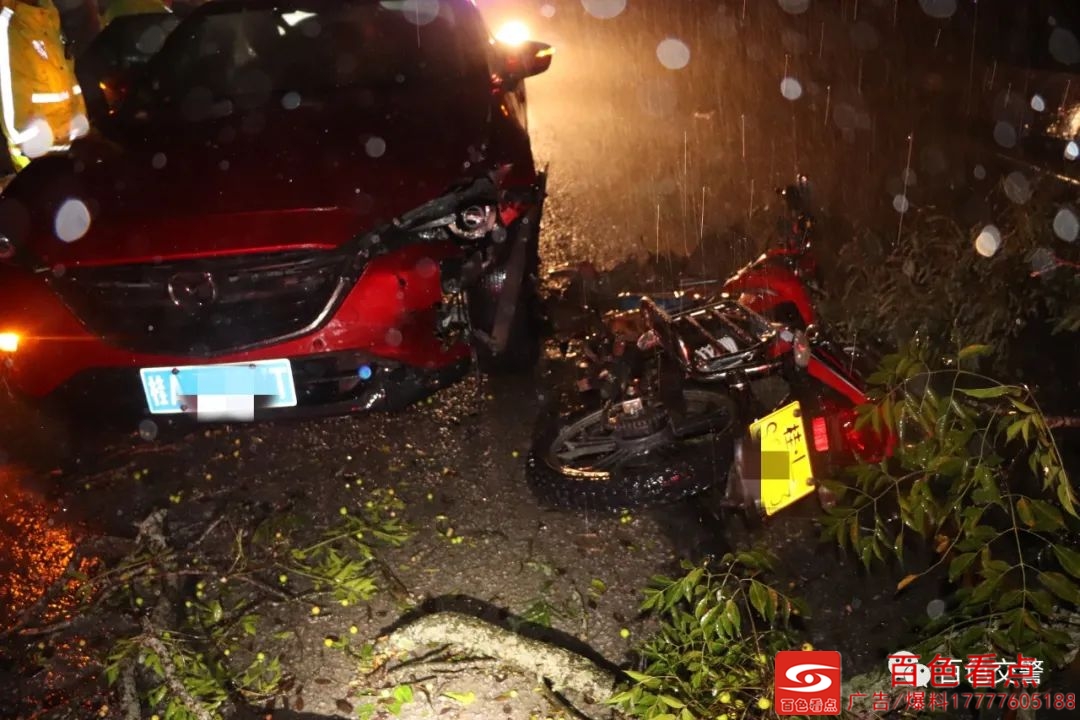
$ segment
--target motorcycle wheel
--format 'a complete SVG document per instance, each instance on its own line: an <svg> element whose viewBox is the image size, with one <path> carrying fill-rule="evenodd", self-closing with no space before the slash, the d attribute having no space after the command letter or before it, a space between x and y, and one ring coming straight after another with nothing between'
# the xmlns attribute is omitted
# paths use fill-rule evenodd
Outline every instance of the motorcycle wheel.
<svg viewBox="0 0 1080 720"><path fill-rule="evenodd" d="M557 405L549 408L538 423L527 464L526 477L531 490L540 502L553 507L609 511L675 502L699 493L724 480L733 461L738 412L736 402L728 395L705 390L683 389L687 423L702 423L703 433L676 439L667 424L653 436L619 445L602 409L569 415L560 413Z"/></svg>

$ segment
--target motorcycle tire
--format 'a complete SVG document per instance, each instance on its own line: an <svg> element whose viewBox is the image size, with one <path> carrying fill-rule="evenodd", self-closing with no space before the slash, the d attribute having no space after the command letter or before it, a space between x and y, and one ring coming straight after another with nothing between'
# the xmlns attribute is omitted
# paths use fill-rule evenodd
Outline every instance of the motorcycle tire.
<svg viewBox="0 0 1080 720"><path fill-rule="evenodd" d="M552 507L596 511L612 511L673 503L698 494L724 481L734 460L734 447L738 424L737 404L728 395L690 388L683 391L687 401L706 400L715 403L716 424L708 431L688 438L674 439L668 444L628 458L634 462L618 465L610 470L586 470L567 466L554 455L556 445L568 429L603 423L603 411L597 410L567 414L559 404L550 405L538 422L526 467L526 479L531 491L541 504Z"/></svg>

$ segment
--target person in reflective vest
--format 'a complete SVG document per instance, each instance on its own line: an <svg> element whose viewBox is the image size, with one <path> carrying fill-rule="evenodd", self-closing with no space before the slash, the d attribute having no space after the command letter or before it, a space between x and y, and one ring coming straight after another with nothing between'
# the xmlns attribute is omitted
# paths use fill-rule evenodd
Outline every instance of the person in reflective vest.
<svg viewBox="0 0 1080 720"><path fill-rule="evenodd" d="M70 142L88 131L85 106L71 60L66 57L58 10L50 4L21 0L0 0L0 121L11 162L17 172L34 158L67 146Z"/></svg>

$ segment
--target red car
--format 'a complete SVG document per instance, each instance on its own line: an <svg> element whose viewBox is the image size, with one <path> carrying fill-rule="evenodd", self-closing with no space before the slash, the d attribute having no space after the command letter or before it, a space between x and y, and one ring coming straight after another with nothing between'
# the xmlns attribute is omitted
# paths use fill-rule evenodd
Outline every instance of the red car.
<svg viewBox="0 0 1080 720"><path fill-rule="evenodd" d="M491 367L527 366L537 355L535 281L545 175L535 167L527 130L524 79L548 69L552 48L532 41L510 48L494 42L470 0L223 0L203 5L166 36L146 41L164 43L135 77L106 76L108 108L92 121L96 131L61 155L38 158L11 183L0 200L0 341L3 384L11 398L37 407L88 403L113 415L126 405L152 416L191 414L213 419L247 419L299 412L347 412L403 405L461 376L474 352Z"/></svg>

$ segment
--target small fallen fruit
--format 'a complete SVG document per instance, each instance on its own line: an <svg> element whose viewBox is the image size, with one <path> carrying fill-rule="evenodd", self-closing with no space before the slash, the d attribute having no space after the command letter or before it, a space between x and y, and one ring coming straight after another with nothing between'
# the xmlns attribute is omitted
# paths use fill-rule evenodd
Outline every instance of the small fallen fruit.
<svg viewBox="0 0 1080 720"><path fill-rule="evenodd" d="M630 630L626 628L622 628L620 631L620 636L625 639L630 637Z"/></svg>
<svg viewBox="0 0 1080 720"><path fill-rule="evenodd" d="M332 647L334 643L333 639L332 639L328 637L324 639L324 646L328 647Z"/></svg>
<svg viewBox="0 0 1080 720"><path fill-rule="evenodd" d="M349 627L349 633L354 635L358 633L358 627L354 625Z"/></svg>
<svg viewBox="0 0 1080 720"><path fill-rule="evenodd" d="M265 659L265 654L261 652L257 653L256 658L259 662L263 662Z"/></svg>
<svg viewBox="0 0 1080 720"><path fill-rule="evenodd" d="M811 643L807 642L802 644L801 649L804 651L813 651L814 647Z"/></svg>
<svg viewBox="0 0 1080 720"><path fill-rule="evenodd" d="M279 583L284 584L288 582L288 578L286 574L280 574L278 578L279 582Z"/></svg>
<svg viewBox="0 0 1080 720"><path fill-rule="evenodd" d="M318 606L312 606L311 611L310 611L312 615L319 615L321 611L320 607Z"/></svg>
<svg viewBox="0 0 1080 720"><path fill-rule="evenodd" d="M348 510L347 507L343 506L339 509L339 513L344 516L348 514Z"/></svg>
<svg viewBox="0 0 1080 720"><path fill-rule="evenodd" d="M768 710L771 706L771 701L767 698L763 697L757 700L757 705L758 709L763 710Z"/></svg>
<svg viewBox="0 0 1080 720"><path fill-rule="evenodd" d="M729 692L724 692L719 695L719 702L723 704L727 704L731 702L731 696Z"/></svg>

